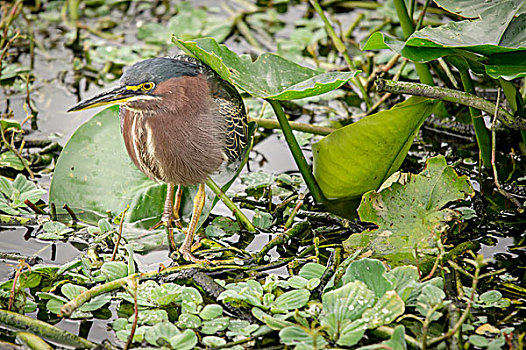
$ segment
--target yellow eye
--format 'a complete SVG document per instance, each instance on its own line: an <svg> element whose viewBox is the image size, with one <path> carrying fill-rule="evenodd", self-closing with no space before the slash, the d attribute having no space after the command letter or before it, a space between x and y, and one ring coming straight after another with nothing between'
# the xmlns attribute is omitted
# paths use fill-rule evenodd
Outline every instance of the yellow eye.
<svg viewBox="0 0 526 350"><path fill-rule="evenodd" d="M148 91L152 89L153 88L155 84L151 82L146 82L148 83L143 83L141 86L142 90L144 91Z"/></svg>

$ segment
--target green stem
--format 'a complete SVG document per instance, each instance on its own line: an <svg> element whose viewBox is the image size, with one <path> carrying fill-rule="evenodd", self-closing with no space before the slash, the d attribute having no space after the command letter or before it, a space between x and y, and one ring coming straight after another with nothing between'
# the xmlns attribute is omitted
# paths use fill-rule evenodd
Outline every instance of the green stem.
<svg viewBox="0 0 526 350"><path fill-rule="evenodd" d="M407 11L406 5L404 0L394 0L394 2L397 13L404 35L404 40L411 36L414 31L414 25L412 20ZM426 64L414 62L415 67L418 74L422 83L435 86L429 67Z"/></svg>
<svg viewBox="0 0 526 350"><path fill-rule="evenodd" d="M350 70L357 70L348 53L345 45L340 38L335 32L332 26L318 2L318 0L310 0L311 4L315 10L319 15L323 21L326 29L334 44L339 53L342 54ZM366 90L359 77L354 77L350 80L358 87L362 94L365 103L368 109L372 106L372 102L369 97Z"/></svg>
<svg viewBox="0 0 526 350"><path fill-rule="evenodd" d="M314 199L318 203L324 203L325 198L315 179L309 166L291 129L289 122L279 101L273 100L267 100L273 108L291 152L297 165L308 188Z"/></svg>
<svg viewBox="0 0 526 350"><path fill-rule="evenodd" d="M407 11L404 0L394 0L394 2L397 13L404 35L404 40L405 40L412 35L415 29L413 22L412 17L410 17ZM435 87L435 84L430 70L427 64L423 63L413 62L421 83L427 84ZM447 111L441 102L435 109L435 113L439 116L444 117L448 115Z"/></svg>
<svg viewBox="0 0 526 350"><path fill-rule="evenodd" d="M472 107L469 108L473 126L475 131L477 141L481 155L482 161L485 167L489 169L491 166L491 147L490 134L488 130L485 125L483 118L480 118L482 114L480 110ZM468 67L458 67L465 93L466 92L474 95L476 94L474 86L469 72Z"/></svg>
<svg viewBox="0 0 526 350"><path fill-rule="evenodd" d="M389 92L399 94L407 94L426 97L434 99L439 99L472 107L484 111L489 114L494 115L497 106L493 103L478 96L470 94L465 92L447 88L437 87L431 86L424 84L404 82L399 82L381 79L376 79L377 90L380 92ZM513 129L526 130L526 119L520 118L516 119L513 115L503 108L498 108L498 119L507 126Z"/></svg>
<svg viewBox="0 0 526 350"><path fill-rule="evenodd" d="M17 313L4 310L0 310L0 324L17 329L30 331L31 333L60 344L76 348L93 348L97 345L86 339L39 320L23 315Z"/></svg>
<svg viewBox="0 0 526 350"><path fill-rule="evenodd" d="M53 348L41 338L34 334L27 332L16 332L16 338L18 342L22 344L25 349L46 350L53 350Z"/></svg>
<svg viewBox="0 0 526 350"><path fill-rule="evenodd" d="M211 178L209 176L206 183L207 185L222 201L234 214L243 227L244 227L250 232L256 232L256 229L250 221L244 214Z"/></svg>
<svg viewBox="0 0 526 350"><path fill-rule="evenodd" d="M292 130L294 130L324 136L329 134L336 130L335 128L325 127L309 124L289 121L289 124ZM253 121L257 123L258 127L262 127L268 129L281 129L279 122L277 120L262 118L250 118L249 121Z"/></svg>

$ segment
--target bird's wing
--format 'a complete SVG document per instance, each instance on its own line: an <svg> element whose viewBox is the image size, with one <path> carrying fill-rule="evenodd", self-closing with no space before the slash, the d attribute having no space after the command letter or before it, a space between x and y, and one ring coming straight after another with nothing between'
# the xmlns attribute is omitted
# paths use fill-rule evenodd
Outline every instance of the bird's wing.
<svg viewBox="0 0 526 350"><path fill-rule="evenodd" d="M234 86L220 77L217 73L208 66L200 61L192 57L184 55L174 57L178 60L196 65L199 71L207 77L208 82L214 101L218 107L220 114L225 121L226 140L224 151L229 160L234 161L239 158L248 141L248 120L242 98Z"/></svg>

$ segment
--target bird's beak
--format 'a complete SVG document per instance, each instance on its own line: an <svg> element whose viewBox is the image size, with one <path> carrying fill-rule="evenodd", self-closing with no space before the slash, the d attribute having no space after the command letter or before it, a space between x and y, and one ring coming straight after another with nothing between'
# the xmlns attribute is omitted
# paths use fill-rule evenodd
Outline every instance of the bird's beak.
<svg viewBox="0 0 526 350"><path fill-rule="evenodd" d="M69 109L68 112L79 111L101 106L117 104L122 103L137 95L137 91L128 89L124 86L119 86L112 89L103 92L95 96L82 101L77 104Z"/></svg>

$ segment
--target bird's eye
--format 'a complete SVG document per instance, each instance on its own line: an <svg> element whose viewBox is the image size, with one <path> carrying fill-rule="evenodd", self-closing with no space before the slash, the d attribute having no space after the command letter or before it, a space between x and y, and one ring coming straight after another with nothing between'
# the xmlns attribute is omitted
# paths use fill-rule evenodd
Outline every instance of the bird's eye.
<svg viewBox="0 0 526 350"><path fill-rule="evenodd" d="M147 91L151 90L154 86L154 83L150 82L146 82L148 83L143 83L142 85L142 89L143 91Z"/></svg>

